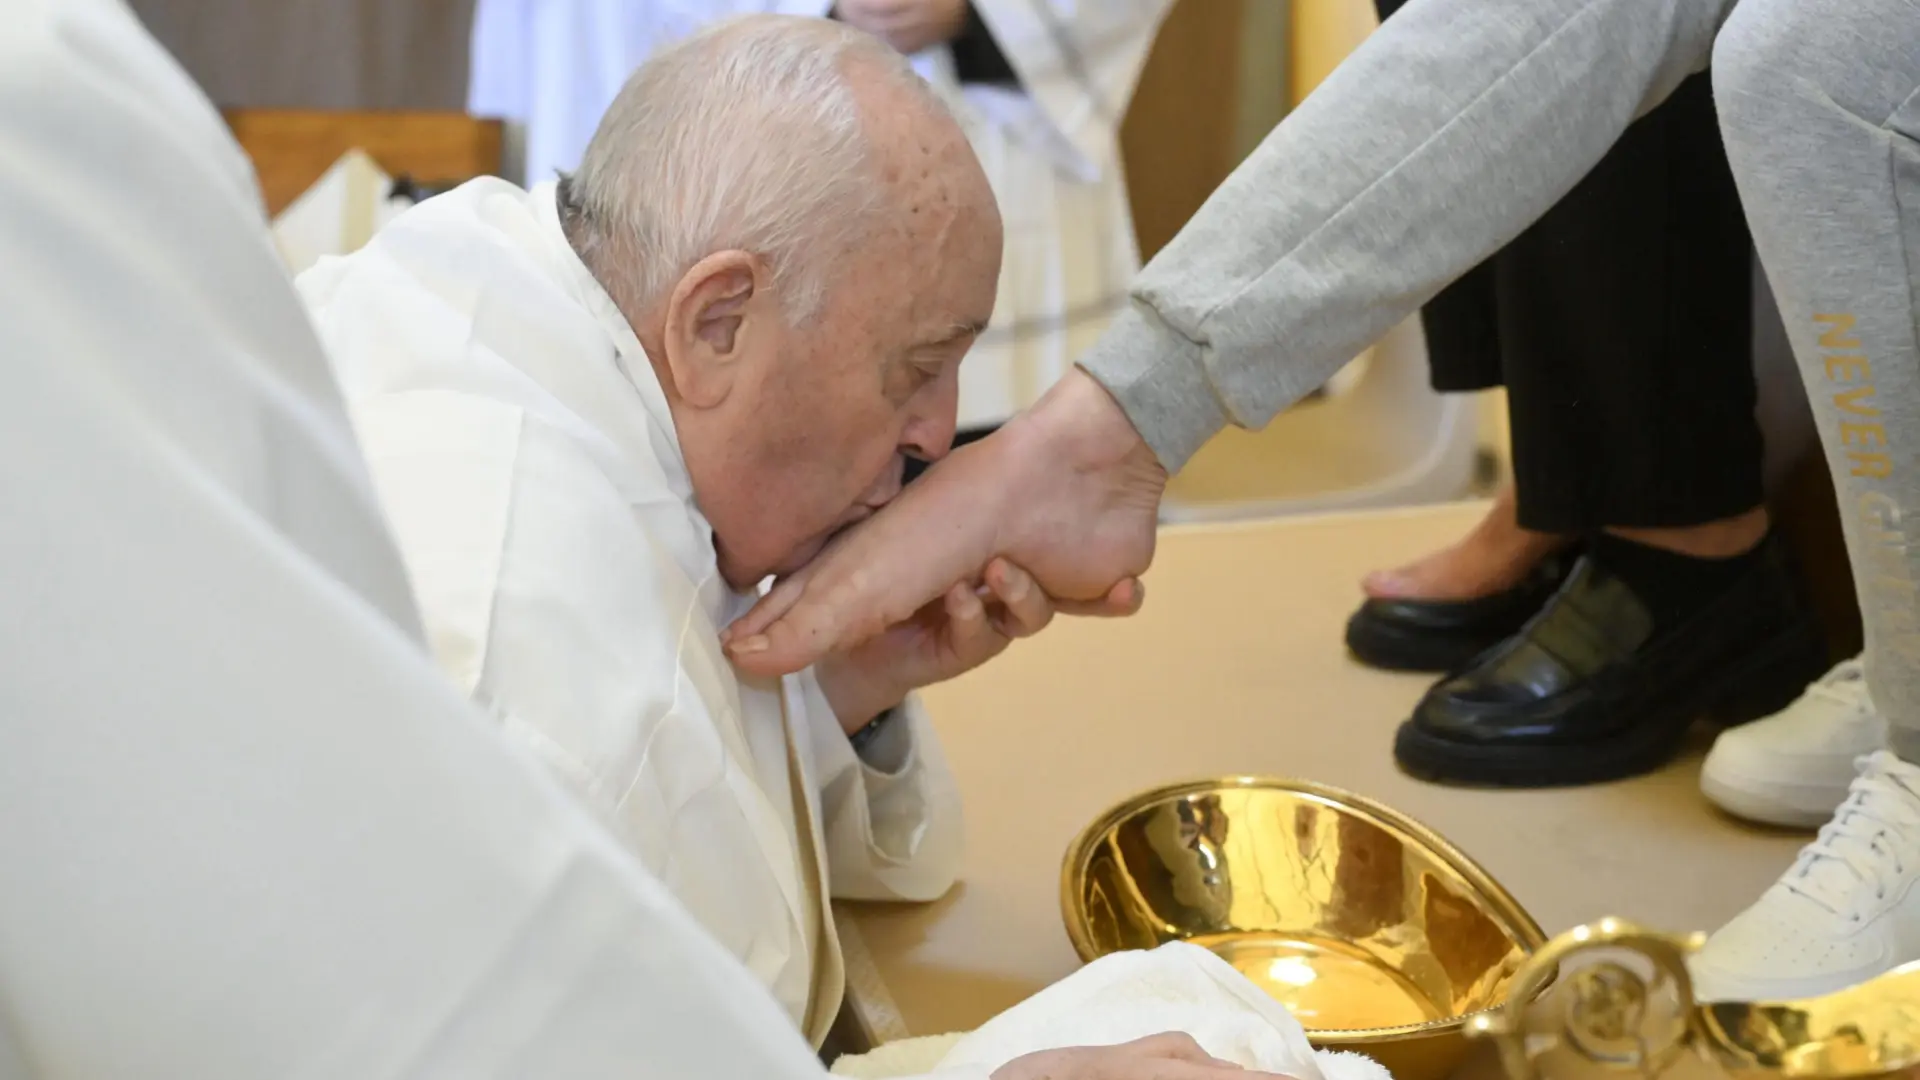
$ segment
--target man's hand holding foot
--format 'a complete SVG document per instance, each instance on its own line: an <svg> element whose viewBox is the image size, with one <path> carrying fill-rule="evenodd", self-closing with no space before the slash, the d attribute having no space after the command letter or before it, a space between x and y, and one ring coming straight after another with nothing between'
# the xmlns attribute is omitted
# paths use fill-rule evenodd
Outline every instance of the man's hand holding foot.
<svg viewBox="0 0 1920 1080"><path fill-rule="evenodd" d="M838 539L801 571L786 578L723 635L735 664L763 676L792 672L898 625L959 582L976 582L995 555L1026 569L1063 612L1122 616L1138 609L1144 594L1137 578L1150 564L1166 473L1113 398L1091 377L1076 369L1038 403L990 438L956 451L898 497L887 509Z"/></svg>

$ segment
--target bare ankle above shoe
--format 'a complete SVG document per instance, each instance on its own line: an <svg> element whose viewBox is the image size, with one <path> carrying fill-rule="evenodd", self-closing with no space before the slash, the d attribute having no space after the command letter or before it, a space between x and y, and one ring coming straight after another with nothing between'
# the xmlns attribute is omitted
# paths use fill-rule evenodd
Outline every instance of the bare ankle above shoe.
<svg viewBox="0 0 1920 1080"><path fill-rule="evenodd" d="M1519 585L1546 557L1569 544L1570 537L1521 529L1511 485L1503 488L1486 514L1462 540L1397 569L1372 573L1363 582L1363 589L1372 598L1436 600L1470 600L1492 595Z"/></svg>
<svg viewBox="0 0 1920 1080"><path fill-rule="evenodd" d="M1753 550L1766 537L1770 529L1770 519L1765 507L1757 507L1742 514L1693 526L1653 528L1609 527L1608 533L1636 543L1696 558L1713 559L1737 557Z"/></svg>

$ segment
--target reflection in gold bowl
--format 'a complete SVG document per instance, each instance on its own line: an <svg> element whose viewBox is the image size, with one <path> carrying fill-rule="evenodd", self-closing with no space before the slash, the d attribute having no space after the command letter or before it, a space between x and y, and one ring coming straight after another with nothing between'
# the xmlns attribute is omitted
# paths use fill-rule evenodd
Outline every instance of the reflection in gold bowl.
<svg viewBox="0 0 1920 1080"><path fill-rule="evenodd" d="M1337 789L1297 780L1233 778L1166 786L1128 799L1093 822L1071 845L1062 870L1062 903L1069 936L1083 960L1183 939L1209 948L1289 1007L1320 1048L1364 1051L1402 1080L1436 1080L1451 1071L1468 1050L1462 1027L1469 1016L1498 1005L1521 962L1546 940L1539 926L1477 864L1425 827L1373 801Z"/></svg>

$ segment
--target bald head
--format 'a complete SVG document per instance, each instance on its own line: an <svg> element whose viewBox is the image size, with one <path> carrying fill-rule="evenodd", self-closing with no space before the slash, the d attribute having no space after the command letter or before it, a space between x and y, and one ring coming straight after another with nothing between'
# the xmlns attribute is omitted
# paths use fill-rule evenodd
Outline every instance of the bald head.
<svg viewBox="0 0 1920 1080"><path fill-rule="evenodd" d="M876 38L832 20L757 14L720 23L654 55L628 81L603 118L570 185L571 232L582 255L624 306L651 307L686 269L712 251L739 248L766 259L792 316L803 320L818 311L834 261L884 235L913 225L913 217L965 199L998 220L990 189L958 125L932 88L898 55Z"/></svg>
<svg viewBox="0 0 1920 1080"><path fill-rule="evenodd" d="M830 20L751 16L715 27L657 55L633 75L608 112L564 198L569 239L632 323L673 412L674 432L727 581L738 588L802 565L838 531L879 509L898 493L904 458L939 458L952 446L961 360L992 313L1000 271L1001 215L965 135L932 89L880 40Z"/></svg>

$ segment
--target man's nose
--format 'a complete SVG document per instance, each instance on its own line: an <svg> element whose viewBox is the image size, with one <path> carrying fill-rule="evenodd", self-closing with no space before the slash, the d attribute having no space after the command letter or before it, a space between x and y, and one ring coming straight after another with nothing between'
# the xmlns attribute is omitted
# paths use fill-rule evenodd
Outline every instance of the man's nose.
<svg viewBox="0 0 1920 1080"><path fill-rule="evenodd" d="M952 448L957 426L958 381L950 372L922 395L924 401L916 401L902 436L901 449L903 453L930 462L943 458Z"/></svg>

